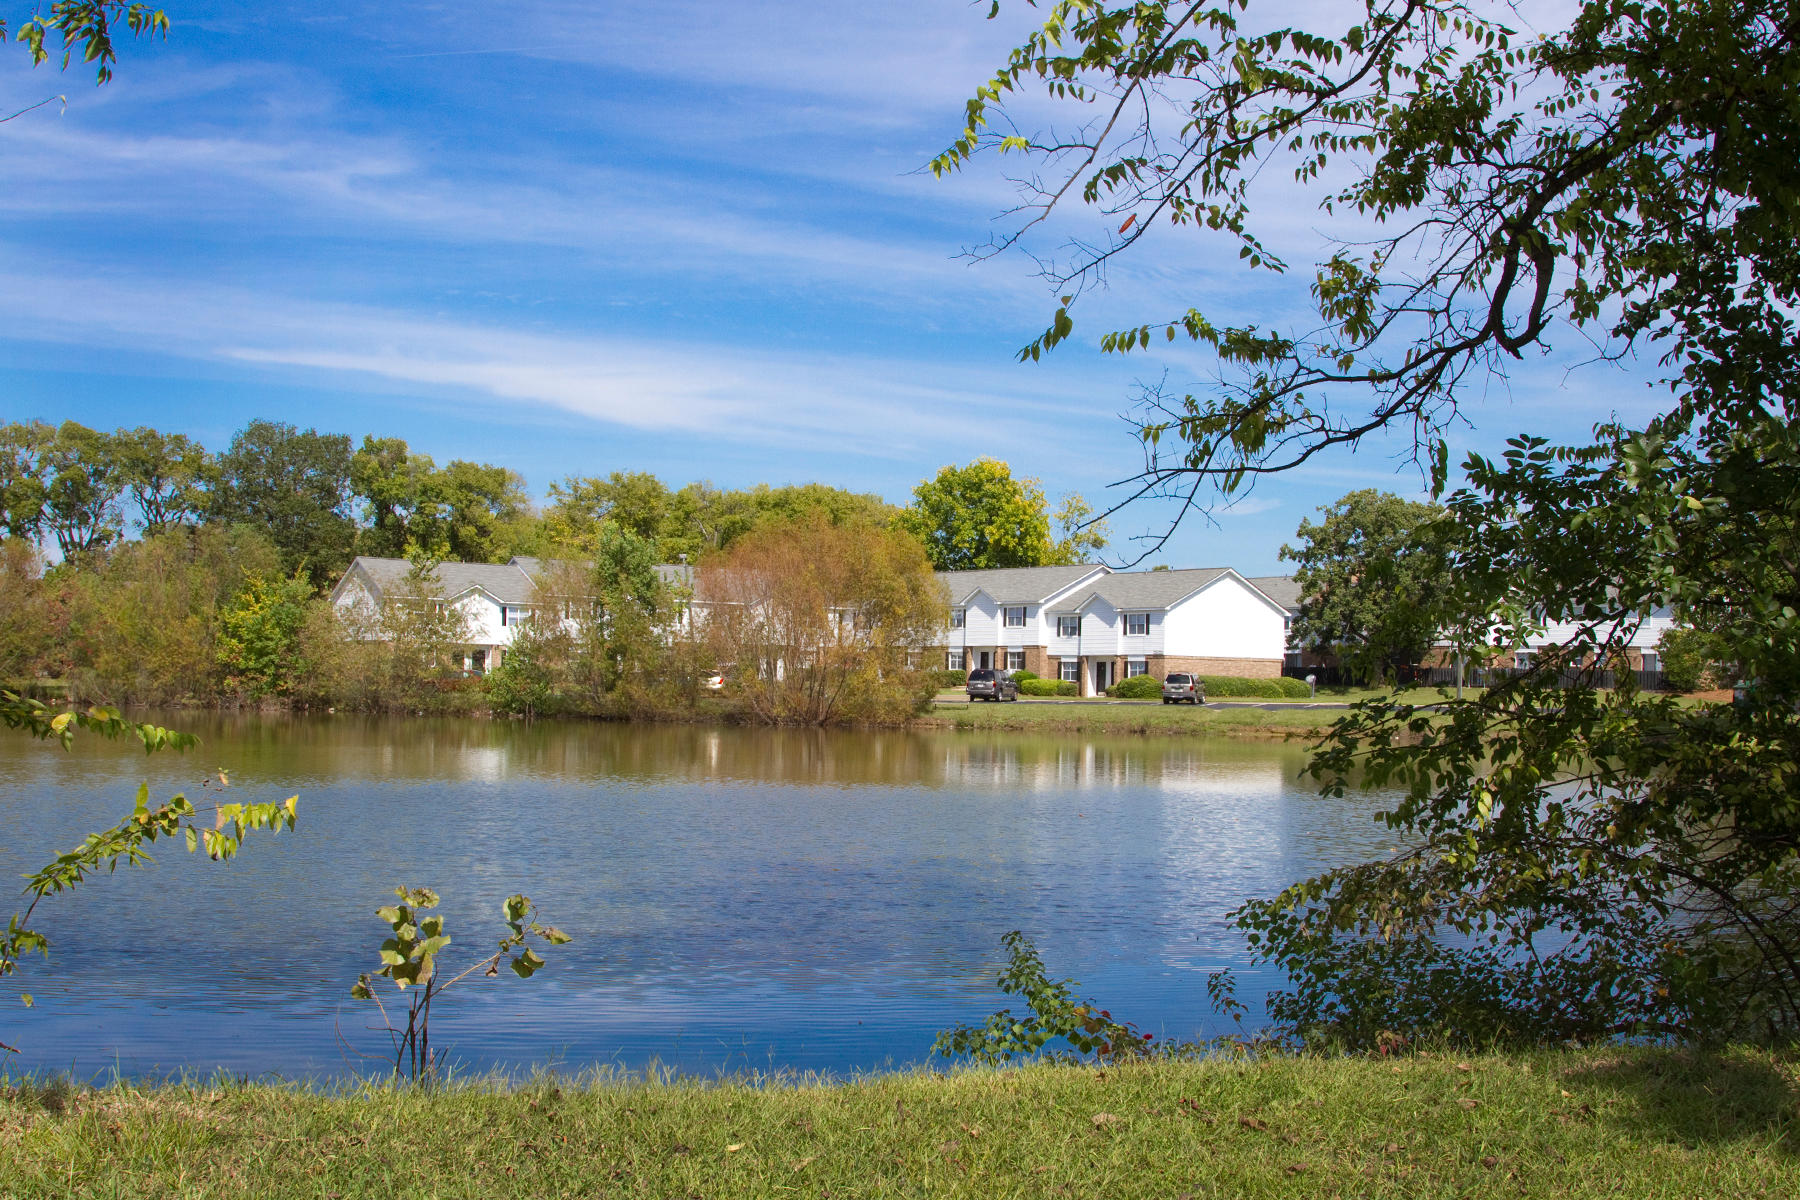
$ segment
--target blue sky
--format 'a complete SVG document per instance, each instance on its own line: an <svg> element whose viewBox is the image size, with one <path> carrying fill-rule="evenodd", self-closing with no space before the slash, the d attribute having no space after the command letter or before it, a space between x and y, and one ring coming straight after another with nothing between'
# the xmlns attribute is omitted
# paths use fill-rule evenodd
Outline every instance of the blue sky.
<svg viewBox="0 0 1800 1200"><path fill-rule="evenodd" d="M536 496L562 475L651 470L675 487L701 477L723 486L817 480L904 501L913 485L943 464L994 454L1056 495L1074 490L1103 505L1141 457L1121 417L1139 383L1196 387L1201 358L1180 346L1120 359L1090 349L1100 331L1201 304L1241 320L1283 321L1305 283L1245 277L1225 244L1186 232L1148 243L1077 310L1088 339L1026 366L1012 357L1046 322L1055 301L1023 255L972 264L960 252L987 239L1013 194L995 163L940 182L920 168L958 133L963 101L1029 27L1037 11L1014 3L994 22L965 0L844 3L560 0L477 6L432 3L246 4L174 1L168 43L125 47L115 82L96 90L88 73L32 71L16 48L0 60L0 100L9 112L61 91L69 100L0 125L6 172L0 215L0 416L181 430L216 448L258 416L336 432L401 436L441 462L460 457L503 464L524 474ZM1190 521L1153 560L1270 573L1299 520L1354 486L1418 490L1398 442L1372 444L1261 488L1237 508ZM1474 401L1457 445L1492 449L1517 431L1569 435L1643 401L1642 371L1593 369L1571 378L1558 362L1537 362ZM1321 221L1304 197L1276 187L1265 200L1269 235L1310 262ZM1117 554L1168 516L1146 506L1113 519Z"/></svg>

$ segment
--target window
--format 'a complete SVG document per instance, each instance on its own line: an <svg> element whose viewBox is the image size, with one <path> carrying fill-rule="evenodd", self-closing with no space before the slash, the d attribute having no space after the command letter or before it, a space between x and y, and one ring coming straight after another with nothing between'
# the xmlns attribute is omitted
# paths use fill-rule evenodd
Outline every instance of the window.
<svg viewBox="0 0 1800 1200"><path fill-rule="evenodd" d="M1148 674L1147 659L1137 658L1127 660L1125 672L1125 678Z"/></svg>
<svg viewBox="0 0 1800 1200"><path fill-rule="evenodd" d="M1025 651L1021 650L1009 650L1006 654L1006 669L1016 671L1025 669Z"/></svg>
<svg viewBox="0 0 1800 1200"><path fill-rule="evenodd" d="M1063 615L1057 617L1057 633L1059 637L1074 637L1079 636L1080 628L1080 617L1076 615Z"/></svg>
<svg viewBox="0 0 1800 1200"><path fill-rule="evenodd" d="M502 605L501 609L502 627L517 626L528 620L533 610L528 606L512 605Z"/></svg>
<svg viewBox="0 0 1800 1200"><path fill-rule="evenodd" d="M1080 680L1080 664L1078 658L1064 658L1059 660L1059 680L1078 684Z"/></svg>
<svg viewBox="0 0 1800 1200"><path fill-rule="evenodd" d="M1514 652L1514 666L1519 669L1528 669L1533 665L1535 657L1535 650L1519 650Z"/></svg>
<svg viewBox="0 0 1800 1200"><path fill-rule="evenodd" d="M1023 628L1026 623L1026 609L1023 605L1015 607L1007 607L1003 610L1005 626L1011 628Z"/></svg>
<svg viewBox="0 0 1800 1200"><path fill-rule="evenodd" d="M1650 672L1661 671L1660 653L1654 651L1643 651L1642 656L1642 670Z"/></svg>
<svg viewBox="0 0 1800 1200"><path fill-rule="evenodd" d="M1125 633L1129 636L1147 636L1149 623L1149 613L1127 613L1125 617Z"/></svg>
<svg viewBox="0 0 1800 1200"><path fill-rule="evenodd" d="M963 650L948 650L946 657L946 668L952 670L963 670L965 656Z"/></svg>
<svg viewBox="0 0 1800 1200"><path fill-rule="evenodd" d="M966 617L966 609L959 607L951 609L950 618L950 627L953 629L960 629L965 627Z"/></svg>

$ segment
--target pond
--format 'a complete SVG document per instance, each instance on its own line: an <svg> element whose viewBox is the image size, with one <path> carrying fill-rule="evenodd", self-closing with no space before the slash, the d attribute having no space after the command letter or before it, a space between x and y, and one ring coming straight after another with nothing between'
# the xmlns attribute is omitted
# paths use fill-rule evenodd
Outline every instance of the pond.
<svg viewBox="0 0 1800 1200"><path fill-rule="evenodd" d="M0 740L0 878L16 878L126 812L142 779L158 800L224 768L233 801L300 798L298 833L252 840L238 860L220 865L167 848L150 869L125 871L43 904L35 923L55 941L52 960L30 959L0 995L0 1038L22 1048L0 1068L141 1077L184 1071L317 1078L380 1070L371 1010L347 995L359 972L374 969L385 925L373 915L398 883L440 891L455 964L493 948L502 898L523 891L575 942L545 951L549 966L533 979L473 979L434 1011L434 1039L463 1071L668 1066L687 1072L808 1071L848 1074L926 1062L935 1031L1006 1005L994 985L1002 935L1016 927L1034 938L1050 970L1163 1040L1218 1031L1204 995L1207 973L1232 966L1252 1007L1275 978L1244 971L1246 948L1223 920L1233 906L1328 866L1386 850L1377 794L1325 800L1297 776L1304 754L1286 743L925 732L833 732L667 726L181 714L159 718L201 735L201 748L181 757L83 737L72 752L10 736Z"/></svg>

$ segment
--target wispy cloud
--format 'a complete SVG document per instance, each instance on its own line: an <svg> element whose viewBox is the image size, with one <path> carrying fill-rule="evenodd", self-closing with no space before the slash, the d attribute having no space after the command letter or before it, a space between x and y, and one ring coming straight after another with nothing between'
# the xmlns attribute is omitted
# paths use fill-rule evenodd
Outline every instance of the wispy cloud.
<svg viewBox="0 0 1800 1200"><path fill-rule="evenodd" d="M898 460L991 441L996 421L1043 432L1011 439L1015 451L1063 438L1083 407L1075 381L1044 391L1043 380L1002 367L957 367L802 350L766 351L715 343L634 338L602 333L524 333L453 319L434 320L366 306L299 301L230 288L0 272L0 318L15 337L111 346L351 380L366 376L423 390L451 408L483 403L502 412L515 405L551 409L635 430L660 431L702 439ZM1053 427L1042 419L1050 411L1060 418Z"/></svg>

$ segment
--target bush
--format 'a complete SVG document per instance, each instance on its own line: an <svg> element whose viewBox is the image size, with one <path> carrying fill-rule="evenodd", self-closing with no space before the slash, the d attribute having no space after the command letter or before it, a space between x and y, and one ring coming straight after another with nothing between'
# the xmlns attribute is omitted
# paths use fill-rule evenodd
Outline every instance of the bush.
<svg viewBox="0 0 1800 1200"><path fill-rule="evenodd" d="M1732 673L1720 663L1722 649L1716 636L1699 630L1688 628L1671 628L1662 635L1657 646L1661 657L1665 688L1678 692L1690 692L1726 686L1732 681Z"/></svg>
<svg viewBox="0 0 1800 1200"><path fill-rule="evenodd" d="M1074 682L1039 678L1034 676L1021 682L1019 686L1020 694L1039 697L1064 696L1075 696L1079 692Z"/></svg>
<svg viewBox="0 0 1800 1200"><path fill-rule="evenodd" d="M1260 678L1208 675L1199 677L1209 697L1263 699L1304 699L1310 695L1310 690L1303 680L1285 678Z"/></svg>
<svg viewBox="0 0 1800 1200"><path fill-rule="evenodd" d="M1036 680L1040 678L1036 673L1026 669L1021 669L1011 673L1013 679L1021 683Z"/></svg>
<svg viewBox="0 0 1800 1200"><path fill-rule="evenodd" d="M939 669L929 673L930 684L936 689L940 689L965 686L967 680L967 671L955 669Z"/></svg>
<svg viewBox="0 0 1800 1200"><path fill-rule="evenodd" d="M1162 683L1157 677L1148 674L1125 678L1106 690L1110 697L1122 699L1139 699L1160 698L1162 693Z"/></svg>

